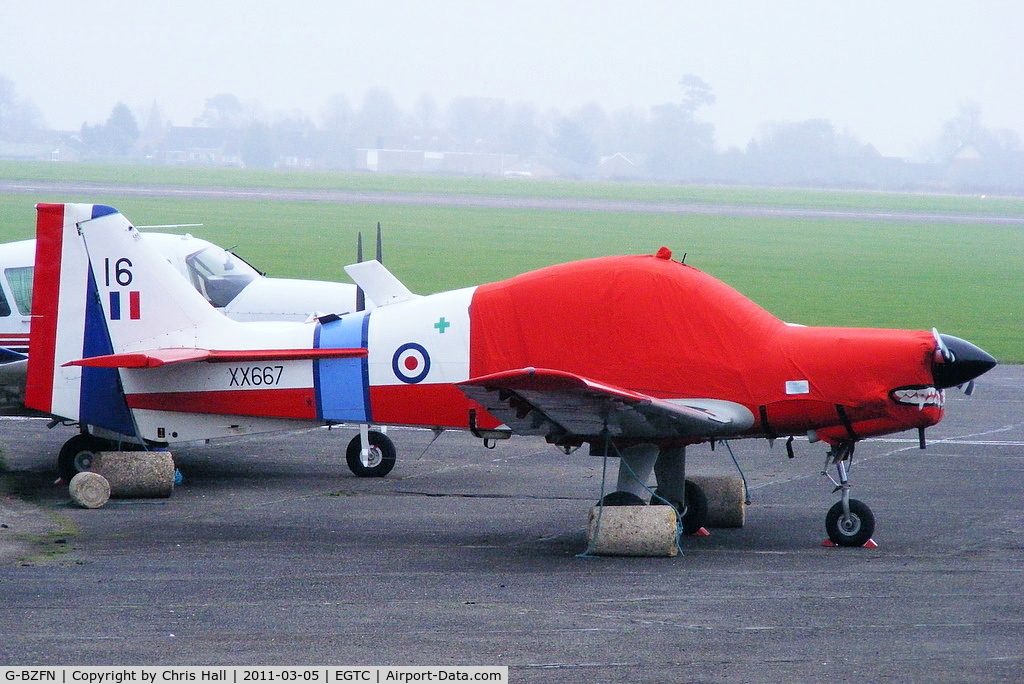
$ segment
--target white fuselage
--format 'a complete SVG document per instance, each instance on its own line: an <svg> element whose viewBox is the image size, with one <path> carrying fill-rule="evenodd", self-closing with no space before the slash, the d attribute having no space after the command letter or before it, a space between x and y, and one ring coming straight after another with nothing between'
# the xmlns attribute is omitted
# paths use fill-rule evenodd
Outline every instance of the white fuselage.
<svg viewBox="0 0 1024 684"><path fill-rule="evenodd" d="M348 283L265 277L242 259L210 242L188 235L146 233L146 237L189 282L212 304L230 318L241 321L303 321L324 314L346 314L356 309L356 286ZM0 347L28 354L35 248L35 239L0 244Z"/></svg>
<svg viewBox="0 0 1024 684"><path fill-rule="evenodd" d="M146 233L147 238L177 271L208 301L228 317L240 321L305 321L324 314L342 315L356 310L356 285L346 283L265 277L239 257L210 242L188 235ZM22 355L29 353L32 294L36 240L23 240L0 245L0 348L16 352L0 359L0 414L22 414L26 363ZM365 307L373 309L374 303L368 300Z"/></svg>

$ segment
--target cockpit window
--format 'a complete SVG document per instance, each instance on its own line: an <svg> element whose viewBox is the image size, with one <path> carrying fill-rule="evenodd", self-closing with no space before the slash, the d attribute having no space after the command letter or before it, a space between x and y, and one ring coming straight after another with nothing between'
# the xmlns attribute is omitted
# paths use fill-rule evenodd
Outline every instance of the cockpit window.
<svg viewBox="0 0 1024 684"><path fill-rule="evenodd" d="M9 284L16 308L21 315L26 316L31 314L32 287L34 266L14 267L5 269L4 274ZM0 315L9 315L10 311L9 304L3 302L7 312Z"/></svg>
<svg viewBox="0 0 1024 684"><path fill-rule="evenodd" d="M243 260L217 246L210 246L186 257L186 262L193 285L214 306L220 308L227 306L248 284L259 277L259 273Z"/></svg>

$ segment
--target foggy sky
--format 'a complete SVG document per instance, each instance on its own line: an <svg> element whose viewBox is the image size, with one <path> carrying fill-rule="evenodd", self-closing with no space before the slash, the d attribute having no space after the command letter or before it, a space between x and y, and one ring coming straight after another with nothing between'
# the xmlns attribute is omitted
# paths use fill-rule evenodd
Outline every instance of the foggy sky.
<svg viewBox="0 0 1024 684"><path fill-rule="evenodd" d="M693 73L711 85L718 102L700 110L697 117L714 125L718 147L745 146L762 123L823 118L889 155L910 155L968 102L979 106L983 126L1011 129L1024 138L1024 93L1019 76L1024 59L1024 5L1016 2L918 0L841 2L676 0L603 4L586 1L389 0L326 2L322 0L177 0L173 3L72 0L0 1L0 75L14 81L18 95L36 103L50 127L75 131L84 123L104 123L118 101L144 113L155 100L166 120L189 126L212 95L231 92L244 102L259 101L269 113L302 110L317 122L330 95L344 94L356 108L369 88L383 87L408 111L422 94L432 95L440 106L461 96L494 97L568 111L592 101L610 111L632 106L644 112L652 105L681 100L680 77Z"/></svg>

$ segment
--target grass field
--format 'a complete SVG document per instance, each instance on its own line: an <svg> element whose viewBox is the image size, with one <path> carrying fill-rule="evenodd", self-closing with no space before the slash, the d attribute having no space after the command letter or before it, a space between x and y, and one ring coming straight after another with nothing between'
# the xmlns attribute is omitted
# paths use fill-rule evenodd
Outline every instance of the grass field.
<svg viewBox="0 0 1024 684"><path fill-rule="evenodd" d="M32 237L35 201L84 201L113 204L138 225L203 223L188 231L237 251L272 276L346 280L342 267L353 260L356 232L370 236L378 220L385 226L385 263L414 291L426 293L504 278L533 268L573 259L619 253L652 253L662 244L674 249L675 255L731 284L783 319L806 324L938 329L973 340L1004 362L1024 363L1024 227L995 225L749 217L520 210L229 200L156 199L109 196L0 195L0 241ZM549 196L596 196L623 199L611 191L602 195L600 187L611 186L618 192L676 194L672 201L695 201L688 193L714 203L834 207L878 208L883 200L904 209L980 213L981 198L805 191L737 190L706 188L555 183L492 181L460 180L373 177L354 174L298 174L312 185L316 177L354 177L405 192L453 192L498 195L493 187L540 188ZM86 167L76 177L48 180L88 180L129 184L125 171ZM230 186L265 177L277 184L300 182L290 173L230 174ZM1020 200L1007 199L1007 214L1024 213ZM11 167L0 164L0 177L11 178ZM188 176L190 185L202 185L202 179ZM915 206L924 200L941 205Z"/></svg>

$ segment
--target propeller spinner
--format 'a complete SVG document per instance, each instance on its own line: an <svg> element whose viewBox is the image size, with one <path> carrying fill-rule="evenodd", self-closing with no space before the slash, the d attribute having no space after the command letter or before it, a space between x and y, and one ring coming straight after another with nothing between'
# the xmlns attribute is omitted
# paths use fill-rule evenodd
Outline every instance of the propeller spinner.
<svg viewBox="0 0 1024 684"><path fill-rule="evenodd" d="M973 379L983 374L996 365L996 360L986 352L973 344L955 336L939 333L934 327L932 331L935 338L937 347L932 369L936 388L944 389L969 383L967 393L970 394Z"/></svg>

